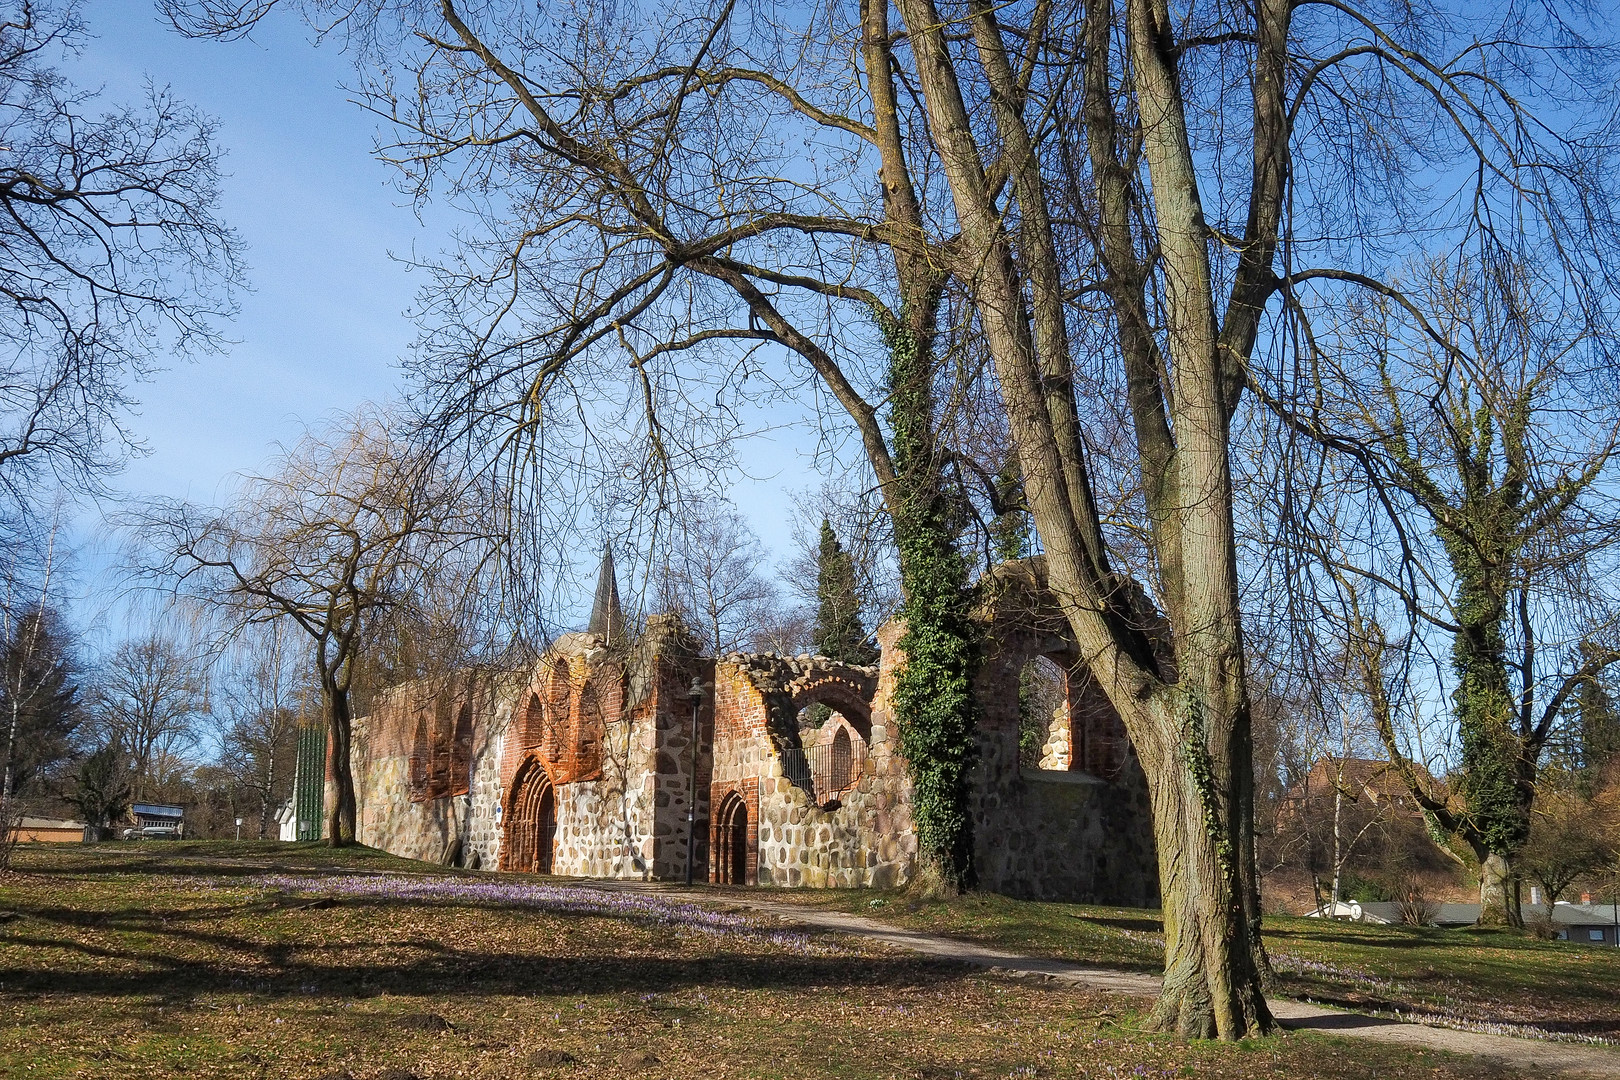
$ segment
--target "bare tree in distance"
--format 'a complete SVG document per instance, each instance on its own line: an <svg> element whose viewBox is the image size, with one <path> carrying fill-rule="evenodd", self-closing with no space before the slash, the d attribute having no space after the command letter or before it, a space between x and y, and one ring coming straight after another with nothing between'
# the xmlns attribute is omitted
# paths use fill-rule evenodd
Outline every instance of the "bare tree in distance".
<svg viewBox="0 0 1620 1080"><path fill-rule="evenodd" d="M4 726L4 749L0 759L0 828L8 839L23 814L23 784L55 751L29 743L41 739L52 743L64 740L79 723L77 689L69 683L71 667L64 653L64 634L53 605L62 569L59 563L60 514L54 516L38 566L29 566L28 552L13 545L3 560L0 575L0 656L4 656L0 689L0 725ZM0 867L8 865L11 846L9 839L0 850Z"/></svg>
<svg viewBox="0 0 1620 1080"><path fill-rule="evenodd" d="M1437 828L1466 842L1479 864L1484 921L1520 924L1515 859L1529 834L1545 749L1572 696L1620 657L1620 594L1609 584L1620 561L1620 506L1613 494L1620 429L1620 383L1614 375L1612 311L1599 301L1572 303L1536 263L1461 257L1414 266L1402 283L1400 298L1374 297L1316 326L1314 417L1303 427L1327 456L1320 493L1292 529L1317 565L1293 581L1322 588L1327 621L1311 625L1359 660L1385 751ZM1391 681L1440 691L1390 693ZM1443 789L1430 774L1450 774Z"/></svg>
<svg viewBox="0 0 1620 1080"><path fill-rule="evenodd" d="M616 4L543 11L440 1L436 9L306 2L300 9L340 24L361 56L367 103L398 122L397 160L412 194L461 201L484 228L436 273L417 370L433 411L471 428L516 419L522 448L562 435L534 406L551 388L628 359L650 434L679 430L656 405L795 391L807 366L854 424L895 525L904 576L920 566L954 579L957 459L938 432L943 356L962 335L991 367L1050 584L1099 684L1121 714L1149 779L1166 920L1166 978L1151 1027L1233 1039L1269 1029L1254 852L1251 735L1234 518L1233 439L1268 363L1286 364L1298 312L1343 304L1346 292L1388 293L1384 276L1423 243L1455 248L1487 237L1560 251L1580 280L1600 281L1613 234L1606 213L1606 131L1579 129L1537 141L1536 105L1559 117L1586 115L1569 104L1612 82L1573 24L1541 9L1389 10L1379 4L1200 6L1183 18L1148 0L1013 4L896 2L833 5L802 19L728 5L665 5L655 20ZM930 790L960 791L973 717L920 710L902 735L932 729L931 759L956 771ZM192 32L236 34L266 11L174 0L166 8ZM1086 439L1087 421L1103 411L1127 448L1099 455ZM939 848L959 883L972 873L958 830ZM799 366L767 372L761 343L782 345ZM1457 199L1443 182L1462 160L1476 183ZM955 683L973 666L965 639L953 634ZM932 595L944 609L960 594L953 582Z"/></svg>
<svg viewBox="0 0 1620 1080"><path fill-rule="evenodd" d="M354 842L356 806L351 761L352 689L373 624L409 604L438 567L463 560L481 565L494 545L480 505L452 475L414 451L395 429L389 413L369 407L311 432L276 460L265 474L246 478L231 506L207 509L169 501L123 519L138 543L132 555L139 576L218 616L226 631L289 622L306 635L328 733L335 795L328 808L327 836L332 847Z"/></svg>
<svg viewBox="0 0 1620 1080"><path fill-rule="evenodd" d="M208 705L207 684L203 659L171 637L157 631L147 636L124 641L97 665L98 676L94 685L93 724L99 735L98 743L120 746L132 770L133 797L137 800L172 798L190 770Z"/></svg>
<svg viewBox="0 0 1620 1080"><path fill-rule="evenodd" d="M90 36L82 5L68 0L6 0L0 7L0 242L0 436L0 492L9 504L4 516L14 518L51 479L84 490L101 491L101 478L120 465L137 442L126 428L130 383L148 377L167 359L219 347L218 322L234 314L233 290L242 283L237 237L216 217L220 195L215 123L160 86L148 86L144 102L105 102L98 91L75 87L56 65L76 54Z"/></svg>
<svg viewBox="0 0 1620 1080"><path fill-rule="evenodd" d="M282 622L246 628L239 632L224 656L214 661L213 736L218 764L236 785L253 793L258 802L257 837L266 839L274 811L292 790L292 770L297 750L297 730L306 712L312 716L320 693L311 681L306 642L296 628Z"/></svg>
<svg viewBox="0 0 1620 1080"><path fill-rule="evenodd" d="M743 517L731 507L718 504L689 513L679 523L670 540L662 574L655 580L656 602L660 609L678 614L703 645L717 655L752 649L760 627L772 621L779 602L773 584L761 573L767 554Z"/></svg>

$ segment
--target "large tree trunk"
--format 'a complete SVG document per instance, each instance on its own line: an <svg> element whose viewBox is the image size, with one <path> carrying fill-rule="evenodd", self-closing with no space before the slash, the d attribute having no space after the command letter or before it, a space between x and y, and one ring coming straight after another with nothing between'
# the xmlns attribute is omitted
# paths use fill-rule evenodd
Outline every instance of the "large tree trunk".
<svg viewBox="0 0 1620 1080"><path fill-rule="evenodd" d="M1480 851L1480 896L1481 910L1479 925L1498 925L1523 926L1522 910L1518 901L1517 873L1508 857L1496 852Z"/></svg>
<svg viewBox="0 0 1620 1080"><path fill-rule="evenodd" d="M1223 823L1222 799L1209 768L1210 758L1198 737L1201 721L1190 713L1191 706L1166 704L1180 713L1186 739L1150 753L1155 760L1147 770L1154 815L1166 949L1164 985L1148 1026L1194 1038L1239 1038L1269 1030L1273 1022L1263 997L1262 976L1243 892L1246 886L1237 864L1241 854ZM1157 724L1163 730L1167 716Z"/></svg>
<svg viewBox="0 0 1620 1080"><path fill-rule="evenodd" d="M334 793L328 809L327 834L329 846L336 848L353 844L356 836L357 805L352 774L352 726L348 690L328 680L323 680L323 703L327 717L331 754L329 765L333 779Z"/></svg>
<svg viewBox="0 0 1620 1080"><path fill-rule="evenodd" d="M1184 580L1168 604L1176 635L1174 674L1157 657L1129 586L1111 571L1081 440L1070 437L1077 407L1068 380L1052 377L1072 362L1063 332L1061 287L1049 278L1051 231L1040 228L1043 179L1015 107L999 107L996 116L1007 142L1021 212L1018 251L1005 231L946 39L945 24L932 0L897 0L907 24L924 100L961 229L958 271L970 286L1022 466L1025 492L1047 556L1050 585L1099 684L1119 711L1145 768L1153 803L1166 925L1166 981L1154 1025L1193 1036L1232 1039L1270 1030L1257 961L1258 891L1251 871L1252 843L1243 833L1252 817L1252 761L1237 595L1223 354L1218 345L1205 233L1173 70L1165 72L1161 37L1138 3L1130 6L1137 67L1150 62L1159 69L1142 96L1153 99L1155 116L1144 120L1146 154L1153 171L1161 258L1169 265L1166 302L1173 308L1168 356L1178 391L1174 399L1176 499L1174 540L1155 535L1177 554ZM992 11L981 5L974 18L974 40L993 86L1006 79Z"/></svg>

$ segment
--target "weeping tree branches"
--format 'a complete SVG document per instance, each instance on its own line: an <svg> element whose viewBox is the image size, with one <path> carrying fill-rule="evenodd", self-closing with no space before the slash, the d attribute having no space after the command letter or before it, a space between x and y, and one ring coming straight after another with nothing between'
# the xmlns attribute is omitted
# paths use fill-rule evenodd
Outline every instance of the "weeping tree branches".
<svg viewBox="0 0 1620 1080"><path fill-rule="evenodd" d="M626 363L657 468L703 459L703 436L726 431L726 410L748 399L827 394L855 428L907 559L927 550L943 625L959 585L937 499L954 496L940 389L947 360L974 361L977 384L993 387L1055 592L1084 658L1124 721L1150 782L1166 920L1167 974L1152 1023L1191 1035L1236 1038L1271 1027L1261 988L1249 701L1240 605L1235 456L1251 421L1245 390L1294 405L1264 362L1286 355L1313 287L1381 282L1421 234L1508 235L1524 227L1515 200L1548 231L1567 227L1572 205L1551 178L1586 147L1533 157L1536 130L1518 104L1517 26L1478 36L1461 16L1390 17L1376 5L1259 3L1245 9L1198 5L1180 14L1150 0L840 3L771 20L750 8L675 5L651 23L620 7L585 3L558 12L441 2L432 6L303 4L336 20L363 61L366 100L403 132L389 153L413 193L459 201L480 224L453 261L436 268L418 371L433 413L463 435L484 434L518 461L557 436L554 394ZM1145 589L1122 571L1144 549L1149 588L1174 634L1168 650ZM1481 165L1470 186L1437 184L1462 144ZM175 0L203 32L231 32L216 6ZM1287 430L1316 423L1305 392ZM958 715L940 741L955 744L972 722ZM905 522L922 527L927 544L908 543Z"/></svg>
<svg viewBox="0 0 1620 1080"><path fill-rule="evenodd" d="M328 809L327 837L334 847L354 841L356 807L350 756L354 680L377 623L417 605L437 575L455 572L463 582L490 558L495 544L477 501L453 475L413 450L392 427L388 414L368 410L309 435L282 456L266 474L248 478L231 506L214 510L171 501L127 517L123 524L135 534L134 567L144 579L221 618L225 629L287 622L308 636L328 733L335 797Z"/></svg>

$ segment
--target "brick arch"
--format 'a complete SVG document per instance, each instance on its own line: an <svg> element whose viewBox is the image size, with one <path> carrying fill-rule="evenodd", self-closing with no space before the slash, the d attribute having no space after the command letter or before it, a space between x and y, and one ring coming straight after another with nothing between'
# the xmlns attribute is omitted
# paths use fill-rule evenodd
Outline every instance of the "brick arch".
<svg viewBox="0 0 1620 1080"><path fill-rule="evenodd" d="M502 826L503 840L500 850L500 869L508 871L546 873L552 872L557 818L556 805L556 788L544 761L532 752L525 755L503 800Z"/></svg>
<svg viewBox="0 0 1620 1080"><path fill-rule="evenodd" d="M794 686L790 705L794 715L811 705L822 704L842 714L864 741L871 743L871 705L862 688L851 680L834 675L828 675Z"/></svg>
<svg viewBox="0 0 1620 1080"><path fill-rule="evenodd" d="M539 693L531 688L527 693L519 714L518 725L519 745L526 750L538 747L543 739L545 716L545 709Z"/></svg>
<svg viewBox="0 0 1620 1080"><path fill-rule="evenodd" d="M543 736L540 744L547 759L554 762L559 759L572 711L573 683L566 661L556 657L549 665L545 676Z"/></svg>
<svg viewBox="0 0 1620 1080"><path fill-rule="evenodd" d="M582 776L598 774L602 768L603 744L606 729L604 713L596 678L591 678L581 687L571 726L570 745L575 758L575 767Z"/></svg>
<svg viewBox="0 0 1620 1080"><path fill-rule="evenodd" d="M725 795L711 821L713 871L711 879L720 884L743 885L754 883L757 878L757 808L751 808L748 801L735 789Z"/></svg>
<svg viewBox="0 0 1620 1080"><path fill-rule="evenodd" d="M467 794L470 789L473 735L473 706L469 696L458 701L447 688L434 697L429 708L418 711L408 766L407 787L412 802L422 802Z"/></svg>

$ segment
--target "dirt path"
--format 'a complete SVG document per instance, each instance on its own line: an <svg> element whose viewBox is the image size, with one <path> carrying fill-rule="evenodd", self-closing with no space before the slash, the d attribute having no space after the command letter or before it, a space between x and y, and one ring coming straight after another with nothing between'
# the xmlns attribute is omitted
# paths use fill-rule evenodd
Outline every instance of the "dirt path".
<svg viewBox="0 0 1620 1080"><path fill-rule="evenodd" d="M581 886L612 891L644 891L705 904L722 903L773 915L793 923L858 936L914 952L978 965L1014 978L1036 979L1099 991L1149 997L1159 993L1159 977L1024 955L894 926L858 915L728 894L724 897L662 885L596 880ZM1478 1033L1409 1023L1324 1008L1285 998L1272 998L1271 1009L1285 1028L1320 1032L1474 1056L1499 1066L1512 1075L1620 1077L1620 1052L1609 1048Z"/></svg>

